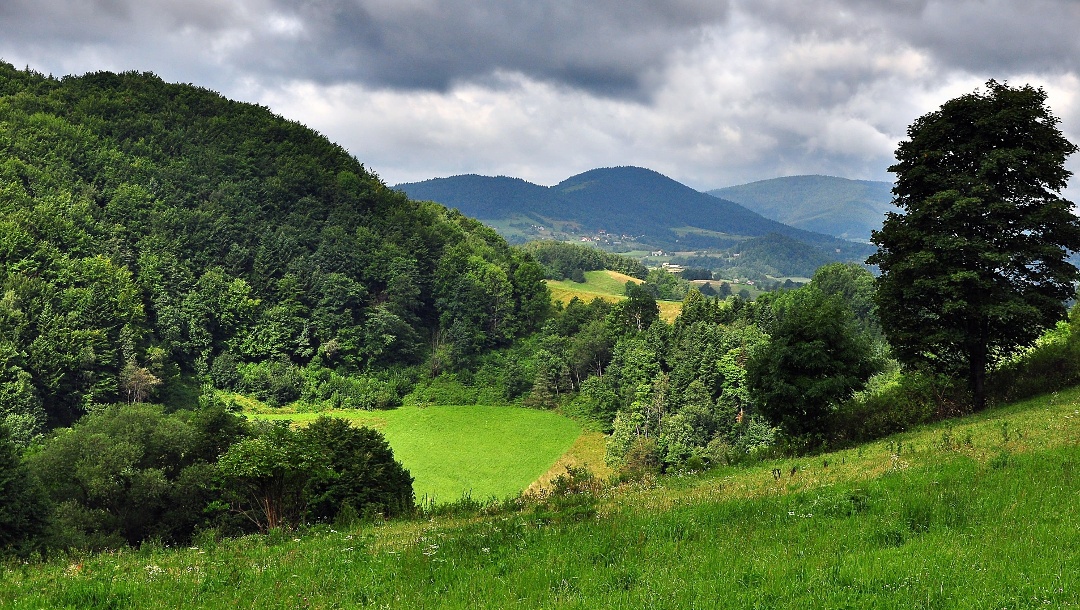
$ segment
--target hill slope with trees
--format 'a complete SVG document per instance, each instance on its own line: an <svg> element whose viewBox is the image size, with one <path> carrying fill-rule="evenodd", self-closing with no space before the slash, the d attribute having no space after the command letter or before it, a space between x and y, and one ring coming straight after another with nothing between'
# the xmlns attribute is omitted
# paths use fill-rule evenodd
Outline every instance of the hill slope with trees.
<svg viewBox="0 0 1080 610"><path fill-rule="evenodd" d="M235 102L196 86L168 84L151 74L103 72L59 79L0 65L0 410L16 437L28 439L49 427L68 424L100 404L168 399L186 375L207 375L218 388L237 389L272 403L285 403L308 391L343 406L391 405L403 391L393 371L423 361L434 345L446 362L464 361L537 328L550 304L541 267L476 221L432 203L416 202L385 186L357 160L319 134L256 105Z"/></svg>
<svg viewBox="0 0 1080 610"><path fill-rule="evenodd" d="M651 170L637 167L616 167L591 170L567 179L552 187L544 187L513 178L469 175L435 179L395 186L413 198L436 201L486 222L506 221L531 222L540 225L566 225L580 234L594 234L601 231L614 236L623 236L658 248L682 250L728 248L747 238L778 234L833 252L840 250L831 260L865 257L870 252L866 247L822 234L799 229L771 220L734 202L707 195Z"/></svg>
<svg viewBox="0 0 1080 610"><path fill-rule="evenodd" d="M890 183L878 181L852 180L837 177L816 175L782 177L707 191L711 195L738 203L766 217L797 228L862 242L869 242L872 230L881 228L886 212L894 210Z"/></svg>

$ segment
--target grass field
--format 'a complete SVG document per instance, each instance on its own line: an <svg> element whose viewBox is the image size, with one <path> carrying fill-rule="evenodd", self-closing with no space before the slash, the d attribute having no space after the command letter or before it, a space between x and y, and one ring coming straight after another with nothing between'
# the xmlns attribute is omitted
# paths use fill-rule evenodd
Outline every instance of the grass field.
<svg viewBox="0 0 1080 610"><path fill-rule="evenodd" d="M470 405L466 406L407 406L385 411L341 411L328 413L379 429L385 436L397 457L415 478L414 489L419 502L454 502L467 493L474 499L504 498L520 493L550 469L574 443L583 431L576 423L553 412L520 408ZM314 413L263 415L254 416L265 419L289 419L299 423L312 420L320 414Z"/></svg>
<svg viewBox="0 0 1080 610"><path fill-rule="evenodd" d="M584 301L588 302L598 297L611 302L616 302L624 298L625 287L626 281L642 282L631 276L608 270L585 272L586 283L581 284L568 280L546 280L554 300L567 303L575 296ZM677 317L681 310L681 303L672 301L658 301L661 318L670 323Z"/></svg>
<svg viewBox="0 0 1080 610"><path fill-rule="evenodd" d="M367 525L336 532L328 529L222 541L205 540L188 549L145 549L7 566L0 587L0 607L17 609L58 608L700 608L1080 608L1080 391L1074 389L833 453L625 485L597 496L594 513L555 515L527 510Z"/></svg>

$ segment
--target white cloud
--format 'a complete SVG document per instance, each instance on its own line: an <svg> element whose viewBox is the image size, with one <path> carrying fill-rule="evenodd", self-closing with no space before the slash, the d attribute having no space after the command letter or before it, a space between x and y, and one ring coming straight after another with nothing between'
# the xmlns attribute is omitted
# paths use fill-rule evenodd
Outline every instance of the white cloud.
<svg viewBox="0 0 1080 610"><path fill-rule="evenodd" d="M796 3L785 0L647 0L568 3L558 0L325 0L303 4L282 0L245 0L229 3L204 0L6 0L0 4L0 58L56 75L103 69L153 71L168 80L197 83L236 98L262 103L331 137L390 183L469 172L514 175L547 185L593 167L633 164L652 168L702 189L788 174L825 173L856 178L886 179L894 148L913 119L993 78L1043 86L1067 136L1080 142L1080 4L1072 0L1037 0L1027 4L1001 0L818 0Z"/></svg>

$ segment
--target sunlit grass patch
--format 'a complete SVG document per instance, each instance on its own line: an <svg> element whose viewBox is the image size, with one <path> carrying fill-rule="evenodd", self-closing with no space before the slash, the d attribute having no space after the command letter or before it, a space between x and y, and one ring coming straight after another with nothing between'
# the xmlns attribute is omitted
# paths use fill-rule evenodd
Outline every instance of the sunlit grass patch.
<svg viewBox="0 0 1080 610"><path fill-rule="evenodd" d="M601 298L610 302L617 302L624 299L625 285L627 281L642 283L640 279L610 270L602 270L585 272L586 283L581 284L568 280L545 280L554 300L567 304L574 296L586 302L591 302L595 298ZM671 323L681 312L682 303L673 301L658 301L661 319Z"/></svg>
<svg viewBox="0 0 1080 610"><path fill-rule="evenodd" d="M571 446L582 432L577 423L554 412L513 407L470 405L466 406L405 406L390 410L370 411L333 411L325 413L336 417L345 417L358 424L374 427L384 434L399 461L407 468L415 479L414 488L418 502L453 502L466 494L477 500L501 499L518 494L547 471ZM301 423L315 419L320 413L260 414L255 417L269 419L286 419Z"/></svg>

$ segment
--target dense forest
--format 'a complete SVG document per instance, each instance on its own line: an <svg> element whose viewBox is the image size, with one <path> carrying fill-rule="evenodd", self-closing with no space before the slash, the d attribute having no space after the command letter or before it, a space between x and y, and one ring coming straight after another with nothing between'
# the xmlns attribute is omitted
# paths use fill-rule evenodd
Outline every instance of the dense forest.
<svg viewBox="0 0 1080 610"><path fill-rule="evenodd" d="M432 344L448 363L462 362L539 327L549 304L541 268L479 223L435 205L415 202L389 189L346 152L310 130L253 105L237 103L193 86L170 85L149 74L97 74L57 80L0 65L0 190L1 351L5 354L0 409L21 438L72 421L99 404L167 397L175 381L190 373L209 377L219 387L242 389L271 402L289 402L307 391L347 406L394 403L402 391L393 370L422 361ZM319 368L320 383L301 384L296 367ZM368 373L364 384L341 376Z"/></svg>
<svg viewBox="0 0 1080 610"><path fill-rule="evenodd" d="M390 515L412 507L411 477L396 465L384 440L326 423L298 435L287 428L242 423L214 388L252 395L272 405L307 399L341 407L385 407L399 404L425 362L454 369L539 328L551 306L541 267L480 223L432 203L414 202L387 187L344 150L299 124L195 86L167 84L152 74L100 73L57 79L0 64L0 414L4 447L29 448L25 463L0 477L5 496L15 503L12 547L33 541L63 548L103 548L147 539L180 541L208 524L239 532L365 512ZM27 468L36 484L20 483Z"/></svg>

